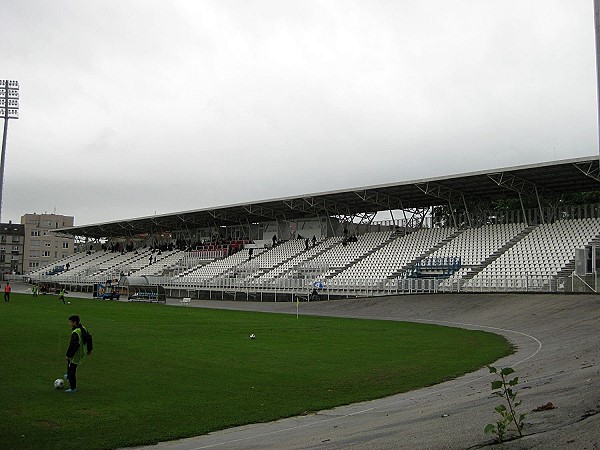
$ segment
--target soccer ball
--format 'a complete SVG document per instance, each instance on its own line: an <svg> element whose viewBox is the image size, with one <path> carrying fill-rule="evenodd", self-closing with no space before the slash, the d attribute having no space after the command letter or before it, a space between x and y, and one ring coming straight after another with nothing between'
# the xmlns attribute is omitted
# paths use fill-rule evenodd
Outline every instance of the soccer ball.
<svg viewBox="0 0 600 450"><path fill-rule="evenodd" d="M61 378L54 380L54 387L57 389L63 389L64 387L64 383L63 379L59 379Z"/></svg>
<svg viewBox="0 0 600 450"><path fill-rule="evenodd" d="M249 339L255 339L256 338L255 334L251 334L249 337L251 338Z"/></svg>

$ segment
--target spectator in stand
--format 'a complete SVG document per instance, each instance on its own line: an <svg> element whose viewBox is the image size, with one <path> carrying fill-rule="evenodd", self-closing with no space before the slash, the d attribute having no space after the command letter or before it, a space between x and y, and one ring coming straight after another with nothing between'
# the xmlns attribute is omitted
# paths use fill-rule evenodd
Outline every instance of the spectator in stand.
<svg viewBox="0 0 600 450"><path fill-rule="evenodd" d="M305 240L305 249L308 250L309 248L309 240L307 237Z"/></svg>
<svg viewBox="0 0 600 450"><path fill-rule="evenodd" d="M275 247L277 242L277 236L275 235L272 236L273 247Z"/></svg>
<svg viewBox="0 0 600 450"><path fill-rule="evenodd" d="M315 247L316 245L316 240L317 242L316 235L313 235L312 240L312 246Z"/></svg>

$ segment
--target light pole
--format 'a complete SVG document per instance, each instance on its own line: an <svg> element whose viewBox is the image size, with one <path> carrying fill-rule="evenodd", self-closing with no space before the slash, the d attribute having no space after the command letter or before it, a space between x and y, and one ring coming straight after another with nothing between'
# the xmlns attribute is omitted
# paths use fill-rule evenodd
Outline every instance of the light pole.
<svg viewBox="0 0 600 450"><path fill-rule="evenodd" d="M4 123L1 154L0 161L0 221L1 223L2 201L2 197L4 176L5 156L8 123L8 119L18 119L19 111L19 85L18 81L4 80L0 80L0 118L4 118Z"/></svg>
<svg viewBox="0 0 600 450"><path fill-rule="evenodd" d="M593 4L594 8L595 41L596 58L597 92L598 123L599 129L598 131L599 135L599 145L600 143L600 0L594 0ZM599 152L600 150L600 144L599 146Z"/></svg>

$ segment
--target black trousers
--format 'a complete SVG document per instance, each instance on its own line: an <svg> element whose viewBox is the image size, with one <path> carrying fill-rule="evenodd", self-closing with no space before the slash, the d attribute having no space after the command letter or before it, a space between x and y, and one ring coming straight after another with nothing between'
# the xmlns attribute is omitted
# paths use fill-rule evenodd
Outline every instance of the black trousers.
<svg viewBox="0 0 600 450"><path fill-rule="evenodd" d="M77 382L76 377L77 364L75 364L71 362L70 361L67 365L67 376L70 386L71 389L76 389Z"/></svg>

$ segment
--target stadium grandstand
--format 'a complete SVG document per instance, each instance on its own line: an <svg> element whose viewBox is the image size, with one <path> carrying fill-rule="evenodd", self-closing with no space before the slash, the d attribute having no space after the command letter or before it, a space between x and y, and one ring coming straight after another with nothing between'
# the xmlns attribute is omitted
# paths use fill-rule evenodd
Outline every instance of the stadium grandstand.
<svg viewBox="0 0 600 450"><path fill-rule="evenodd" d="M508 291L531 292L598 292L597 271L600 264L600 174L598 157L587 157L434 178L311 194L65 228L55 231L77 237L77 252L71 257L25 275L29 282L44 285L67 285L71 290L118 289L124 294L133 281L163 290L172 297L195 298L288 300L295 297L310 298L387 295L400 293ZM390 220L376 220L378 213L389 213Z"/></svg>

